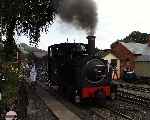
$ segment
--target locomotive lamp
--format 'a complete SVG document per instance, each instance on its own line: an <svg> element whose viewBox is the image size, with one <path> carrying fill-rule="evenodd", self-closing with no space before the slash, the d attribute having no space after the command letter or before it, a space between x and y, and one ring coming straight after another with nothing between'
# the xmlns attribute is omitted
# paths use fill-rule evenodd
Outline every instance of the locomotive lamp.
<svg viewBox="0 0 150 120"><path fill-rule="evenodd" d="M96 36L87 36L88 42L88 53L90 56L94 56L95 50L95 40Z"/></svg>
<svg viewBox="0 0 150 120"><path fill-rule="evenodd" d="M4 75L3 77L2 75L2 79L0 80L5 81L6 80Z"/></svg>

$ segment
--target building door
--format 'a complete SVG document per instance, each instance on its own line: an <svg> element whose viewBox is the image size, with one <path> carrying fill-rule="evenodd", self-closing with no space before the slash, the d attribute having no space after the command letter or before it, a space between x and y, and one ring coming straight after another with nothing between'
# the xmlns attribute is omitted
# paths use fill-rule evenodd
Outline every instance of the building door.
<svg viewBox="0 0 150 120"><path fill-rule="evenodd" d="M111 59L111 63L113 71L112 72L112 79L114 80L118 80L119 79L118 68L117 63L117 59Z"/></svg>

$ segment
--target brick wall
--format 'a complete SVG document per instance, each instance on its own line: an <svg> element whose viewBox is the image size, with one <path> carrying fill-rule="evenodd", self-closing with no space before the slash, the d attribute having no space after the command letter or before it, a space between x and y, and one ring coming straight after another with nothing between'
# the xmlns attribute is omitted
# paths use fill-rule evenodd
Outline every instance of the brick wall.
<svg viewBox="0 0 150 120"><path fill-rule="evenodd" d="M123 70L126 66L127 60L130 65L132 69L133 68L134 70L135 62L136 55L135 55L131 52L124 46L120 43L118 42L115 43L111 45L111 49L113 54L120 59L120 70L121 78L123 74Z"/></svg>

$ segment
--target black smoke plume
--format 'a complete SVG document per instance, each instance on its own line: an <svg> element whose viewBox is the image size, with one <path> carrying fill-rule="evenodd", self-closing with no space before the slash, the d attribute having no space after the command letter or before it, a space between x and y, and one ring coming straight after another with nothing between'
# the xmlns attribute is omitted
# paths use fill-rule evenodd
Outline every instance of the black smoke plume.
<svg viewBox="0 0 150 120"><path fill-rule="evenodd" d="M75 26L86 30L88 34L92 35L94 34L97 23L97 10L96 3L92 0L59 0L61 1L60 3L60 7L58 11L58 14L63 21L75 25Z"/></svg>

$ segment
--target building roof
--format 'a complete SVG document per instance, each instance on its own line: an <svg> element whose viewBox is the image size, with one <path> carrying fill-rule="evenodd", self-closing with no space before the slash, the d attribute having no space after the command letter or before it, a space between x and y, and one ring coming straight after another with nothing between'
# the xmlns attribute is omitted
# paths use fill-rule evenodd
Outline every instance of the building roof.
<svg viewBox="0 0 150 120"><path fill-rule="evenodd" d="M29 52L25 50L25 48L19 44L17 44L18 49L24 54L28 54Z"/></svg>
<svg viewBox="0 0 150 120"><path fill-rule="evenodd" d="M41 58L47 55L47 52L43 50L34 50L33 53L36 57Z"/></svg>
<svg viewBox="0 0 150 120"><path fill-rule="evenodd" d="M148 44L144 44L131 42L127 43L121 42L120 43L124 46L130 51L134 54L148 55L150 55L150 46L149 48Z"/></svg>
<svg viewBox="0 0 150 120"><path fill-rule="evenodd" d="M112 53L109 53L107 54L101 58L105 60L114 59L120 59L118 58Z"/></svg>
<svg viewBox="0 0 150 120"><path fill-rule="evenodd" d="M130 42L129 43L119 42L124 46L130 51L134 54L140 54L140 57L139 55L135 61L139 61L137 62L142 61L144 62L145 60L145 62L148 61L150 61L150 46L147 45L149 44L145 44Z"/></svg>
<svg viewBox="0 0 150 120"><path fill-rule="evenodd" d="M111 50L110 49L106 49L104 50L100 50L95 53L95 57L96 56L104 57L110 53L111 53Z"/></svg>
<svg viewBox="0 0 150 120"><path fill-rule="evenodd" d="M130 51L134 54L142 54L145 48L145 44L137 43L131 42L127 43L123 42L119 42L124 46Z"/></svg>
<svg viewBox="0 0 150 120"><path fill-rule="evenodd" d="M33 47L31 47L24 43L19 43L21 44L17 44L17 46L22 53L25 54L33 53L36 57L41 58L47 55L47 51L43 50Z"/></svg>

